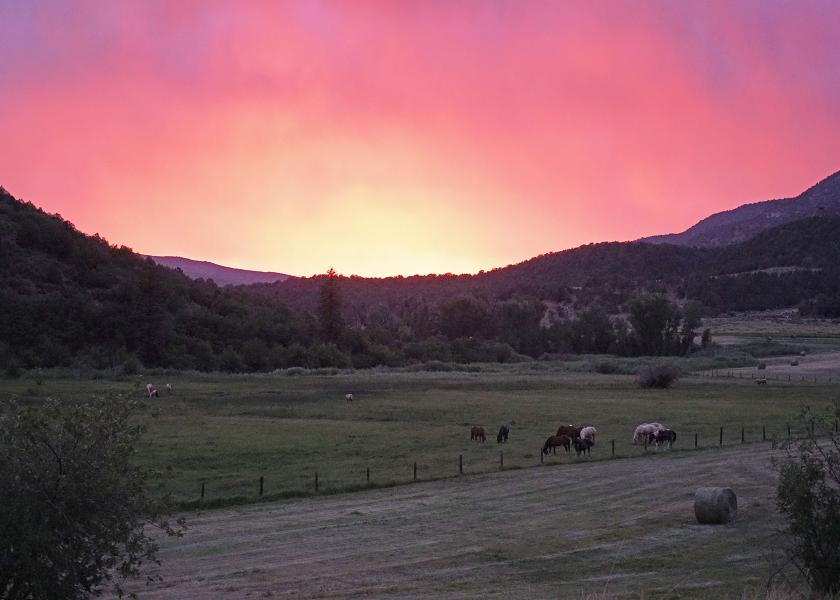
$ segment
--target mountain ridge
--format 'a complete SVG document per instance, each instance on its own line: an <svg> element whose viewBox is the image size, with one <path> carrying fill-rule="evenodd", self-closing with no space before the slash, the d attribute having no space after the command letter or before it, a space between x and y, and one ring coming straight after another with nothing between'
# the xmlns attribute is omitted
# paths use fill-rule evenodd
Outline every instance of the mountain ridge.
<svg viewBox="0 0 840 600"><path fill-rule="evenodd" d="M369 367L379 364L398 366L418 361L475 362L518 360L517 355L539 358L543 353L608 351L607 346L584 343L578 334L595 324L608 338L618 340L614 326L635 302L649 295L663 296L678 304L697 303L709 314L735 310L762 310L799 306L802 313L840 318L840 217L815 217L781 225L739 244L712 249L636 242L590 244L475 275L442 275L384 278L336 277L341 299L338 312L345 327L338 339L325 339L320 310L326 276L296 277L273 283L222 287L207 279L191 280L181 271L164 267L124 246L112 245L98 235L85 235L66 220L20 201L0 188L0 369L69 366L135 370L138 359L146 367L235 371L260 371L291 367Z"/></svg>
<svg viewBox="0 0 840 600"><path fill-rule="evenodd" d="M645 237L637 241L658 244L668 244L699 247L716 247L725 246L745 241L767 229L793 221L816 216L840 216L840 171L837 171L808 188L796 197L767 200L744 204L732 209L712 214L682 232Z"/></svg>
<svg viewBox="0 0 840 600"><path fill-rule="evenodd" d="M276 272L257 271L248 269L243 269L221 265L216 263L177 256L165 256L143 255L159 265L174 269L179 269L187 276L192 279L210 279L220 286L231 285L249 285L257 283L272 283L286 280L292 276Z"/></svg>

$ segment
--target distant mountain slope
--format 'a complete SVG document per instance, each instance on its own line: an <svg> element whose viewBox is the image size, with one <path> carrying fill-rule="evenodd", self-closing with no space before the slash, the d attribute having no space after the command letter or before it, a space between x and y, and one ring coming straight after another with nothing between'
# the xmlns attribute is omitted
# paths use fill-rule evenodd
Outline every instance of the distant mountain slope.
<svg viewBox="0 0 840 600"><path fill-rule="evenodd" d="M218 286L233 285L248 285L258 283L272 283L288 279L289 275L273 272L254 271L229 267L206 261L200 261L182 257L164 256L146 256L159 265L175 269L179 269L186 275L192 279L206 279L214 281Z"/></svg>
<svg viewBox="0 0 840 600"><path fill-rule="evenodd" d="M715 247L728 245L748 240L763 231L792 221L815 216L840 216L840 170L794 198L771 200L743 205L734 209L714 214L702 220L682 233L653 236L639 240L650 243L702 247Z"/></svg>

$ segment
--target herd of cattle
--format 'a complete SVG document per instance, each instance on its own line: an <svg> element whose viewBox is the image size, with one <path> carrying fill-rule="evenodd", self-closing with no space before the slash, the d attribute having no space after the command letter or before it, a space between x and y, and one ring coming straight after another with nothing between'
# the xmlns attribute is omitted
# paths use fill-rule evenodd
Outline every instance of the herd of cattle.
<svg viewBox="0 0 840 600"><path fill-rule="evenodd" d="M595 427L588 425L579 427L571 424L560 426L555 434L550 436L545 442L542 448L542 456L550 453L557 454L557 448L563 448L568 453L574 448L577 456L584 454L591 455L591 449L595 444L597 431ZM676 440L677 436L675 431L659 423L643 423L636 427L633 434L633 444L653 445L657 448L663 446L670 449ZM485 427L481 425L472 425L470 431L470 441L486 442L487 432ZM507 443L510 432L509 425L502 424L497 435L497 443ZM353 393L347 393L344 398L348 402L353 402Z"/></svg>
<svg viewBox="0 0 840 600"><path fill-rule="evenodd" d="M574 448L577 456L584 454L591 455L591 449L595 444L597 429L592 426L561 425L555 434L550 436L545 442L542 448L542 455L546 455L551 452L556 455L558 448L563 448L568 453ZM633 434L633 444L653 445L657 448L664 446L670 449L676 440L677 436L675 431L659 423L643 423L636 427ZM485 427L481 425L472 425L470 431L470 441L486 442L487 432ZM502 424L497 435L497 443L507 443L510 432L509 425ZM344 398L348 402L353 402L353 393L347 393Z"/></svg>
<svg viewBox="0 0 840 600"><path fill-rule="evenodd" d="M558 448L563 448L568 454L574 448L578 457L584 454L591 454L591 449L595 444L597 429L592 426L561 425L555 434L549 437L545 442L542 449L542 454L556 453ZM636 428L633 435L633 444L653 445L658 448L662 446L671 448L677 436L675 431L659 423L643 423ZM471 441L486 441L487 434L484 426L472 425L470 432ZM506 423L500 427L497 437L497 443L507 442L511 428Z"/></svg>
<svg viewBox="0 0 840 600"><path fill-rule="evenodd" d="M597 429L592 426L561 425L555 434L549 437L545 442L542 449L542 454L546 455L550 452L556 454L558 448L563 448L568 454L573 446L578 457L583 454L591 454L591 449L595 444ZM677 436L675 431L659 423L644 423L636 427L633 436L633 444L655 445L655 447L665 446L671 448ZM480 425L472 425L469 438L473 441L486 441L487 435L485 427ZM507 443L510 432L510 425L504 424L500 427L497 437L497 443ZM153 384L149 383L146 387L146 392L150 398L159 397L159 393ZM344 398L348 402L352 402L354 398L352 393L347 393ZM167 383L165 387L168 394L173 394L172 384Z"/></svg>

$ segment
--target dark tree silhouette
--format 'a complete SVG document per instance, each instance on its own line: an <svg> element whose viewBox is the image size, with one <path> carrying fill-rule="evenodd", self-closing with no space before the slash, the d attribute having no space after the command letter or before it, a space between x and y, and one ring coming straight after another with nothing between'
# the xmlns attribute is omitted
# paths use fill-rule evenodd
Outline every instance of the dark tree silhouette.
<svg viewBox="0 0 840 600"><path fill-rule="evenodd" d="M332 342L338 341L344 328L344 323L341 312L342 302L339 286L339 276L332 267L327 272L320 288L319 308L318 312L322 337L326 340Z"/></svg>

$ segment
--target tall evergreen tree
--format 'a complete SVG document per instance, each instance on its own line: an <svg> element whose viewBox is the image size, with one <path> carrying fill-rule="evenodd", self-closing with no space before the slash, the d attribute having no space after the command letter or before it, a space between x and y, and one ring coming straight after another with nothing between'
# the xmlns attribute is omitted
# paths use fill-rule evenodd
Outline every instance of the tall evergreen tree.
<svg viewBox="0 0 840 600"><path fill-rule="evenodd" d="M341 311L342 305L341 295L339 287L339 276L332 267L326 272L326 277L322 283L320 288L319 307L319 317L321 333L325 340L334 342L338 341L344 328L344 324Z"/></svg>

